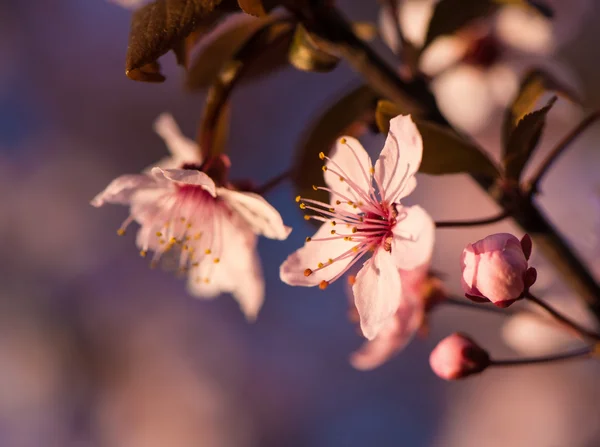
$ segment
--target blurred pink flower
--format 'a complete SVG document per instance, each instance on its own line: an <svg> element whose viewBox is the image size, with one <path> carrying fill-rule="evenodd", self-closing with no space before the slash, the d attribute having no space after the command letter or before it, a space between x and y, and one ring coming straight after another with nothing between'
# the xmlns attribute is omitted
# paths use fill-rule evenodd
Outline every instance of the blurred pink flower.
<svg viewBox="0 0 600 447"><path fill-rule="evenodd" d="M430 365L435 374L439 377L446 380L454 380L463 378L480 372L487 368L490 364L490 359L487 352L466 335L459 333L454 333L441 341L432 352L430 356Z"/></svg>
<svg viewBox="0 0 600 447"><path fill-rule="evenodd" d="M351 364L358 370L369 370L379 367L404 349L412 339L419 329L426 327L426 317L431 308L444 299L445 295L441 282L436 278L428 274L428 263L411 271L400 270L400 274L402 286L402 300L398 309L395 314L381 330L374 340L365 342L361 348L353 353L350 359Z"/></svg>
<svg viewBox="0 0 600 447"><path fill-rule="evenodd" d="M163 113L156 122L155 129L165 141L171 153L170 157L162 160L142 174L121 176L111 182L108 187L93 199L92 205L98 207L108 203L130 205L130 214L117 233L123 234L130 223L137 220L141 227L137 234L137 243L143 257L150 251L154 252L152 261L155 265L165 253L174 250L179 256L179 266L182 271L189 271L189 290L194 295L207 298L216 296L223 292L230 292L238 301L247 318L254 320L262 304L264 296L264 285L256 250L256 235L281 240L287 238L291 229L285 226L278 212L258 194L234 190L225 180L230 161L224 156L203 160L196 144L183 136L171 116Z"/></svg>
<svg viewBox="0 0 600 447"><path fill-rule="evenodd" d="M321 153L321 158L327 160L323 171L328 188L317 188L331 193L331 203L299 198L301 208L315 211L317 216L306 216L324 223L312 238L307 238L307 243L293 254L280 266L280 278L288 284L298 286L318 286L325 288L336 280L367 253L372 252L372 257L364 263L357 275L353 287L354 300L360 317L362 331L366 338L373 339L395 314L403 299L399 269L410 270L429 262L433 250L435 224L429 216L420 206L406 207L400 204L400 200L410 194L416 186L416 175L422 159L422 139L410 116L399 116L390 121L390 131L380 156L374 167L367 153L357 140L350 137L339 139L330 158Z"/></svg>
<svg viewBox="0 0 600 447"><path fill-rule="evenodd" d="M483 131L495 115L508 105L517 92L521 76L530 68L541 67L570 87L576 89L578 83L574 75L550 58L557 48L572 38L578 30L590 6L589 0L577 0L570 2L550 0L547 5L555 12L552 19L544 17L530 8L514 5L504 5L489 20L480 20L452 35L438 37L423 51L419 69L433 78L432 87L441 110L451 123L467 132L476 133ZM436 0L400 0L398 7L398 21L407 41L419 48L423 46ZM380 17L382 36L392 49L398 50L399 46L393 18L388 8L383 8Z"/></svg>
<svg viewBox="0 0 600 447"><path fill-rule="evenodd" d="M462 275L461 280L463 289L467 297L475 301L489 301L504 308L523 296L524 292L535 282L536 272L534 268L528 268L528 260L531 253L531 238L526 234L520 242L514 235L506 233L497 233L489 236L466 247L462 253L461 262Z"/></svg>
<svg viewBox="0 0 600 447"><path fill-rule="evenodd" d="M136 9L141 7L151 2L153 0L107 0L111 3L113 3L123 7L123 8L130 9Z"/></svg>

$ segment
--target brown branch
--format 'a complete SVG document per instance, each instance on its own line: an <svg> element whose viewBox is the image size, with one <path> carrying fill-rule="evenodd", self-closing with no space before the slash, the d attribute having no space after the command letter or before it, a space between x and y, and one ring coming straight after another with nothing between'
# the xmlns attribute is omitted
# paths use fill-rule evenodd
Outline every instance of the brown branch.
<svg viewBox="0 0 600 447"><path fill-rule="evenodd" d="M592 355L594 351L593 347L588 346L570 352L546 356L529 358L495 360L491 360L490 366L504 367L521 366L550 363L561 361L588 357Z"/></svg>
<svg viewBox="0 0 600 447"><path fill-rule="evenodd" d="M501 212L495 216L490 217L486 218L469 220L459 221L435 221L436 228L453 228L468 227L482 225L486 225L496 223L501 221L511 216L511 212L505 209Z"/></svg>

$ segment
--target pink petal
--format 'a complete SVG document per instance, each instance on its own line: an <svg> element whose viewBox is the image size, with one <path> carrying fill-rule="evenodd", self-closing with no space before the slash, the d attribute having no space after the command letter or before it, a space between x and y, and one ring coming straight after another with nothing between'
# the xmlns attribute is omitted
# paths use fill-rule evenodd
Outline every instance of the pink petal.
<svg viewBox="0 0 600 447"><path fill-rule="evenodd" d="M357 351L352 354L350 361L353 367L360 370L370 370L378 367L387 361L402 350L412 339L420 325L422 317L422 312L419 307L408 300L404 300L397 312L381 330L374 340L368 341Z"/></svg>
<svg viewBox="0 0 600 447"><path fill-rule="evenodd" d="M203 160L197 143L183 135L172 115L167 113L163 113L154 121L154 130L164 141L173 158L163 160L158 166L165 168L177 168L186 163L195 164L201 164Z"/></svg>
<svg viewBox="0 0 600 447"><path fill-rule="evenodd" d="M159 180L165 180L177 183L183 185L199 186L206 190L214 197L216 197L216 191L214 182L208 175L200 171L193 169L163 169L159 167L154 167L151 171L152 175Z"/></svg>
<svg viewBox="0 0 600 447"><path fill-rule="evenodd" d="M375 176L383 190L382 194L385 201L396 202L407 195L411 191L405 186L410 183L412 189L416 183L410 180L418 170L421 163L423 147L421 135L410 116L398 116L390 121L390 129L383 149L375 166Z"/></svg>
<svg viewBox="0 0 600 447"><path fill-rule="evenodd" d="M317 270L319 263L327 264L329 259L333 259L351 249L357 243L350 241L345 241L341 238L325 241L317 241L317 239L332 237L331 232L333 227L328 223L324 223L314 235L311 241L305 243L303 247L299 249L288 257L280 267L280 279L287 284L294 286L314 286L318 285L323 281L328 281L345 270L353 259L352 256L336 261L322 269ZM307 269L314 271L308 276L304 275Z"/></svg>
<svg viewBox="0 0 600 447"><path fill-rule="evenodd" d="M255 233L272 239L283 240L287 238L291 231L291 228L285 226L279 212L267 202L264 198L257 194L246 192L239 192L223 188L218 188L217 192L218 196L223 198L233 209L239 213L242 217L250 226Z"/></svg>
<svg viewBox="0 0 600 447"><path fill-rule="evenodd" d="M212 254L219 256L219 263L215 264L212 257L205 257L198 267L190 271L188 286L191 294L202 298L212 298L222 293L231 293L238 302L247 319L251 321L255 320L264 300L264 283L260 261L256 252L256 235L247 230L246 224L240 217L232 216L224 210L218 210L214 217L218 221L214 224L219 230L221 239L215 246L222 246ZM203 278L209 277L210 282L206 283Z"/></svg>
<svg viewBox="0 0 600 447"><path fill-rule="evenodd" d="M430 262L433 250L435 237L435 223L425 210L419 206L414 206L410 207L403 207L399 215L406 213L406 216L395 225L393 229L393 237L391 249L393 258L396 263L397 268L404 270L411 270Z"/></svg>
<svg viewBox="0 0 600 447"><path fill-rule="evenodd" d="M117 178L108 185L105 190L98 194L91 202L92 206L99 207L106 203L121 204L129 204L133 196L142 189L160 187L154 178L146 175L136 175L124 175Z"/></svg>
<svg viewBox="0 0 600 447"><path fill-rule="evenodd" d="M367 339L372 340L377 336L380 331L389 321L399 307L402 295L400 274L390 253L382 249L377 249L372 258L365 263L357 275L353 290L355 304L359 314L362 332Z"/></svg>
<svg viewBox="0 0 600 447"><path fill-rule="evenodd" d="M325 165L327 169L324 173L324 178L327 185L334 191L339 193L353 201L357 201L361 200L354 190L349 181L355 184L357 188L363 191L369 191L371 187L370 174L371 160L367 153L361 144L357 139L350 137L343 137L338 140L330 154L330 160L326 161ZM332 202L338 199L344 202L343 198L332 195ZM344 181L340 180L340 176L344 178Z"/></svg>

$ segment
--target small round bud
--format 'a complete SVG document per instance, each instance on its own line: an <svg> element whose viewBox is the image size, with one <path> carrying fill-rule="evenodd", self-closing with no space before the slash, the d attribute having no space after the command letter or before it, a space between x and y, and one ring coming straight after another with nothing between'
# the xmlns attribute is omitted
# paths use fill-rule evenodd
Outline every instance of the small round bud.
<svg viewBox="0 0 600 447"><path fill-rule="evenodd" d="M432 352L430 356L430 365L434 373L439 377L446 380L456 380L481 372L491 364L489 354L466 335L459 333L454 333L441 341Z"/></svg>
<svg viewBox="0 0 600 447"><path fill-rule="evenodd" d="M489 236L466 247L463 252L461 259L462 276L461 281L465 295L472 300L478 302L490 301L500 307L506 307L518 299L522 298L529 287L534 283L536 278L535 269L528 268L528 258L531 253L531 239L526 235L520 242L514 235L503 233Z"/></svg>

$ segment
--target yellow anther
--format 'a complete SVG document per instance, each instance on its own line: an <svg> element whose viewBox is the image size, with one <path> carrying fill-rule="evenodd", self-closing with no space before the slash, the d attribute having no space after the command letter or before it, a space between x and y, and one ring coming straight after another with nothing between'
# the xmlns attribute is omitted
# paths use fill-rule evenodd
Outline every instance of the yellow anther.
<svg viewBox="0 0 600 447"><path fill-rule="evenodd" d="M309 242L313 239L310 237L306 237L305 241L308 242Z"/></svg>
<svg viewBox="0 0 600 447"><path fill-rule="evenodd" d="M296 196L295 200L296 202L300 202L301 198L301 196L299 195L297 196Z"/></svg>
<svg viewBox="0 0 600 447"><path fill-rule="evenodd" d="M354 252L358 252L358 246L356 246L352 248L353 253Z"/></svg>
<svg viewBox="0 0 600 447"><path fill-rule="evenodd" d="M359 219L360 222L364 222L364 217L361 216Z"/></svg>
<svg viewBox="0 0 600 447"><path fill-rule="evenodd" d="M319 157L321 160L325 159L325 154L322 152L319 153Z"/></svg>
<svg viewBox="0 0 600 447"><path fill-rule="evenodd" d="M318 187L316 185L312 185L313 190L316 191L318 190Z"/></svg>
<svg viewBox="0 0 600 447"><path fill-rule="evenodd" d="M344 182L345 181L344 177L340 176L339 178L340 182Z"/></svg>
<svg viewBox="0 0 600 447"><path fill-rule="evenodd" d="M180 218L181 222L185 222L187 220L183 217Z"/></svg>
<svg viewBox="0 0 600 447"><path fill-rule="evenodd" d="M374 167L371 167L370 170L369 170L372 175L373 173L374 175L375 171Z"/></svg>
<svg viewBox="0 0 600 447"><path fill-rule="evenodd" d="M204 283L208 284L210 283L210 279L208 278L204 278Z"/></svg>
<svg viewBox="0 0 600 447"><path fill-rule="evenodd" d="M203 233L198 233L194 235L194 240L199 240L201 238L202 234Z"/></svg>
<svg viewBox="0 0 600 447"><path fill-rule="evenodd" d="M329 282L324 280L320 282L319 287L321 290L325 290L328 287L329 283Z"/></svg>
<svg viewBox="0 0 600 447"><path fill-rule="evenodd" d="M306 277L310 276L313 272L311 269L306 269L304 272L304 276Z"/></svg>
<svg viewBox="0 0 600 447"><path fill-rule="evenodd" d="M347 204L349 205L353 205L353 202L352 201L348 201Z"/></svg>
<svg viewBox="0 0 600 447"><path fill-rule="evenodd" d="M162 233L160 232L156 232L156 236L158 237L162 237Z"/></svg>
<svg viewBox="0 0 600 447"><path fill-rule="evenodd" d="M189 249L188 245L184 245L183 248L184 251L187 251Z"/></svg>
<svg viewBox="0 0 600 447"><path fill-rule="evenodd" d="M140 252L140 256L142 257L146 257L147 253L147 251L145 250L141 250Z"/></svg>
<svg viewBox="0 0 600 447"><path fill-rule="evenodd" d="M336 226L336 222L335 221L331 221L331 225L334 226Z"/></svg>
<svg viewBox="0 0 600 447"><path fill-rule="evenodd" d="M348 282L350 285L354 285L356 281L356 276L354 275L349 275L348 278Z"/></svg>
<svg viewBox="0 0 600 447"><path fill-rule="evenodd" d="M327 171L328 170L327 166L323 166L322 169L323 171Z"/></svg>
<svg viewBox="0 0 600 447"><path fill-rule="evenodd" d="M196 267L199 266L199 262L194 262L190 265L192 265L192 267Z"/></svg>
<svg viewBox="0 0 600 447"><path fill-rule="evenodd" d="M321 262L318 263L318 268L323 268L324 266L325 265Z"/></svg>
<svg viewBox="0 0 600 447"><path fill-rule="evenodd" d="M187 226L188 230L189 229L192 227L192 223L188 223Z"/></svg>
<svg viewBox="0 0 600 447"><path fill-rule="evenodd" d="M304 219L307 221L311 219L311 216L307 215L306 216L305 214Z"/></svg>
<svg viewBox="0 0 600 447"><path fill-rule="evenodd" d="M206 249L205 252L205 254L210 255L212 253L211 249Z"/></svg>
<svg viewBox="0 0 600 447"><path fill-rule="evenodd" d="M359 201L358 204L358 206L362 206L365 204L361 201Z"/></svg>
<svg viewBox="0 0 600 447"><path fill-rule="evenodd" d="M215 258L213 262L216 264L218 264L220 262L220 258Z"/></svg>
<svg viewBox="0 0 600 447"><path fill-rule="evenodd" d="M356 233L358 231L357 227L353 227L352 229L352 233Z"/></svg>
<svg viewBox="0 0 600 447"><path fill-rule="evenodd" d="M334 262L332 258L329 258L328 260L328 264L333 264L333 262Z"/></svg>
<svg viewBox="0 0 600 447"><path fill-rule="evenodd" d="M331 233L333 235L337 234L336 233L336 230L331 230L330 234Z"/></svg>
<svg viewBox="0 0 600 447"><path fill-rule="evenodd" d="M336 201L336 205L340 205L341 203L341 201L337 200Z"/></svg>
<svg viewBox="0 0 600 447"><path fill-rule="evenodd" d="M335 212L335 209L333 208L329 208L330 213L331 212Z"/></svg>
<svg viewBox="0 0 600 447"><path fill-rule="evenodd" d="M164 244L167 242L163 239L160 239L159 242L159 244L163 245Z"/></svg>
<svg viewBox="0 0 600 447"><path fill-rule="evenodd" d="M340 139L340 143L342 144L346 144L347 143L347 139L343 137Z"/></svg>
<svg viewBox="0 0 600 447"><path fill-rule="evenodd" d="M306 205L305 203L301 203L300 205L300 209L304 209L302 210L306 209Z"/></svg>
<svg viewBox="0 0 600 447"><path fill-rule="evenodd" d="M171 237L170 241L169 239L169 244L174 244L178 241L177 240L175 237Z"/></svg>
<svg viewBox="0 0 600 447"><path fill-rule="evenodd" d="M117 231L117 235L119 236L123 236L125 234L125 230L121 228L120 227Z"/></svg>

